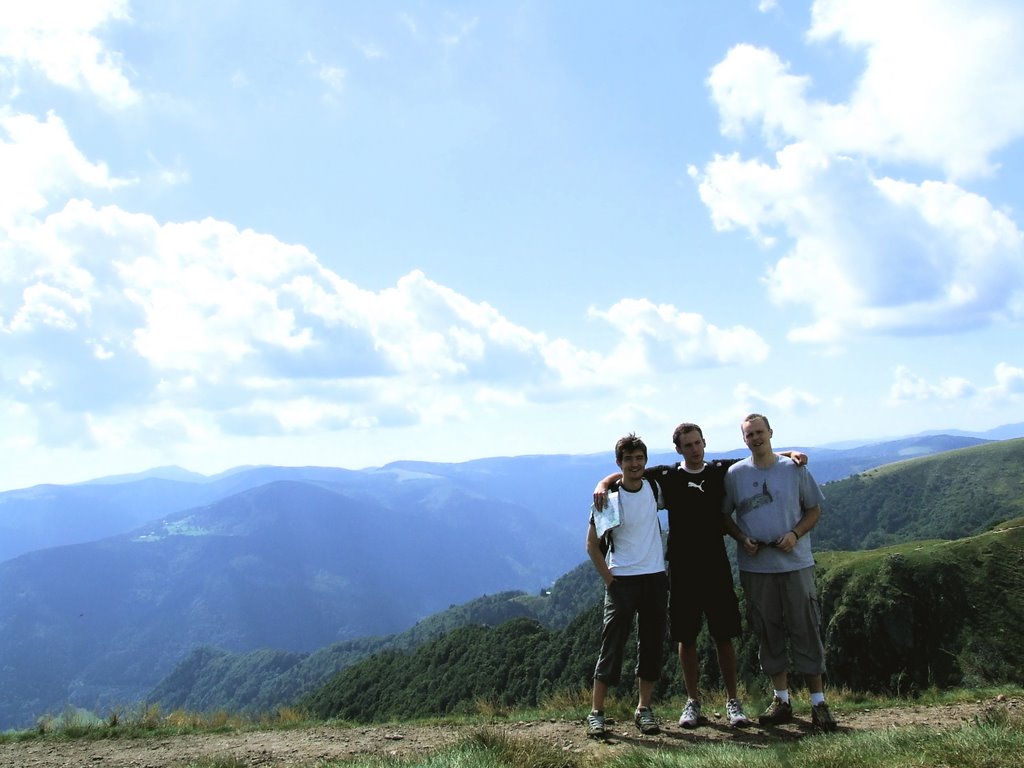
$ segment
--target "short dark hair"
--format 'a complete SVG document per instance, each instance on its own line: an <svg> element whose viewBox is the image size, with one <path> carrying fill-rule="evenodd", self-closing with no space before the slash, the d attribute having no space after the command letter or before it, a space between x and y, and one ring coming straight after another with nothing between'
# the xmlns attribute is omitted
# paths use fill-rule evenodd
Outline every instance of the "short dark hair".
<svg viewBox="0 0 1024 768"><path fill-rule="evenodd" d="M698 432L703 441L704 437L701 429L698 424L684 422L678 425L675 429L672 436L673 444L678 448L681 439L683 435L694 431Z"/></svg>
<svg viewBox="0 0 1024 768"><path fill-rule="evenodd" d="M638 450L642 450L646 460L648 454L647 447L641 438L630 432L629 434L619 439L615 446L615 456L617 464L621 463L624 455L627 451L632 452Z"/></svg>
<svg viewBox="0 0 1024 768"><path fill-rule="evenodd" d="M765 424L766 429L771 429L770 424L767 417L762 414L758 413L750 413L745 417L741 423L741 428L743 423L746 423L759 418L763 420Z"/></svg>

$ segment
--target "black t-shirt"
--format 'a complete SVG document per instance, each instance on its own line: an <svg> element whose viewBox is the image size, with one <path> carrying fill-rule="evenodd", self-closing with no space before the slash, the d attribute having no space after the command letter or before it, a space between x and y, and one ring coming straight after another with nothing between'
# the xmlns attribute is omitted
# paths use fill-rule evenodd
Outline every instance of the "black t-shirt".
<svg viewBox="0 0 1024 768"><path fill-rule="evenodd" d="M704 562L726 556L723 537L725 533L723 521L724 479L727 468L739 459L706 461L704 469L696 473L689 472L681 464L656 466L647 469L645 474L654 478L661 488L663 503L668 512L669 530L668 558L670 563L696 560Z"/></svg>

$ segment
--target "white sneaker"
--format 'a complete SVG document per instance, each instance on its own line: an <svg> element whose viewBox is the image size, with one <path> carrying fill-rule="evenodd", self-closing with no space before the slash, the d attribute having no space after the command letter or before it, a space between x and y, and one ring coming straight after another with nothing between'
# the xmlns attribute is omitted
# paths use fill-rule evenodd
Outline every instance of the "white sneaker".
<svg viewBox="0 0 1024 768"><path fill-rule="evenodd" d="M686 728L694 728L699 725L701 718L701 706L700 702L694 699L689 699L684 707L679 720L679 726Z"/></svg>
<svg viewBox="0 0 1024 768"><path fill-rule="evenodd" d="M726 704L726 711L730 727L745 727L751 725L752 721L746 716L738 699L733 698L728 700Z"/></svg>

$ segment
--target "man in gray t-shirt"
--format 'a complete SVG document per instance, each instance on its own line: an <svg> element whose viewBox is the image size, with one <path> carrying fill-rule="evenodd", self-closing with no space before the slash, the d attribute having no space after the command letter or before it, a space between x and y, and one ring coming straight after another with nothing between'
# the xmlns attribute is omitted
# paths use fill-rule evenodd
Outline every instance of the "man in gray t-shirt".
<svg viewBox="0 0 1024 768"><path fill-rule="evenodd" d="M789 698L787 637L791 645L794 670L804 675L811 695L813 723L826 732L837 728L823 693L824 649L821 639L820 611L815 584L814 563L809 534L820 518L823 493L805 466L779 460L771 445L772 431L766 418L760 414L749 414L742 423L742 435L752 456L731 466L725 476L724 510L728 532L737 540L737 560L746 600L748 622L759 643L759 660L763 671L772 678L775 697L758 721L764 725L784 723L793 717Z"/></svg>

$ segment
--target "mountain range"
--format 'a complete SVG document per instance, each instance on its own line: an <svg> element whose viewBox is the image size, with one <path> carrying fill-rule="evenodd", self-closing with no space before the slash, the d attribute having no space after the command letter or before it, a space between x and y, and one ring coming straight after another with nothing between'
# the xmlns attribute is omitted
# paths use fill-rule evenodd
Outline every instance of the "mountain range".
<svg viewBox="0 0 1024 768"><path fill-rule="evenodd" d="M171 469L68 486L44 485L0 495L0 728L25 727L40 715L75 705L99 711L141 700L197 648L216 648L234 654L266 649L304 655L335 644L402 632L436 612L483 595L510 590L538 591L581 563L587 507L595 481L615 468L610 455L496 457L457 464L401 462L366 470L270 467L241 468L210 478ZM915 455L934 454L980 443L977 437L932 435L852 448L807 448L816 479L823 483ZM651 455L651 464L675 462L675 454Z"/></svg>

